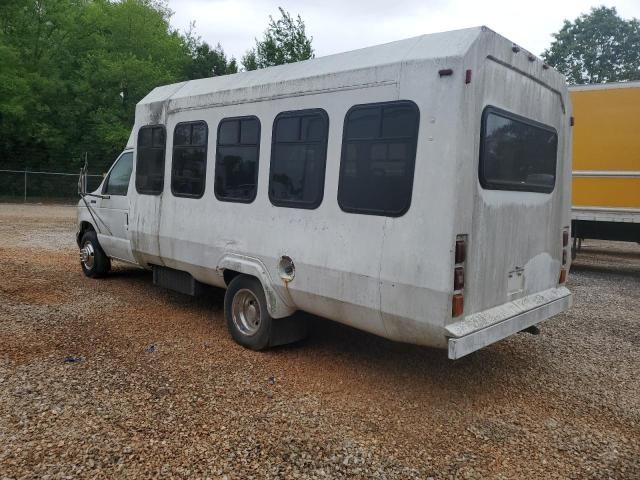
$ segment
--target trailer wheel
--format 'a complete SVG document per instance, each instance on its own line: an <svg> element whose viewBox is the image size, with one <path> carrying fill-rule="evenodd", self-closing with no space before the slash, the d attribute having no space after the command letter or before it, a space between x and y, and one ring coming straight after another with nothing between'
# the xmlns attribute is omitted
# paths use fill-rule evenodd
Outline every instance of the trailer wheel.
<svg viewBox="0 0 640 480"><path fill-rule="evenodd" d="M87 277L94 278L104 276L111 268L111 264L110 260L106 255L99 244L95 231L89 230L83 234L80 244L80 261L83 272Z"/></svg>
<svg viewBox="0 0 640 480"><path fill-rule="evenodd" d="M273 321L268 311L264 291L260 282L257 278L247 275L238 275L232 280L227 289L224 301L224 310L228 328L231 335L236 342L245 347L255 350L263 350L269 346Z"/></svg>

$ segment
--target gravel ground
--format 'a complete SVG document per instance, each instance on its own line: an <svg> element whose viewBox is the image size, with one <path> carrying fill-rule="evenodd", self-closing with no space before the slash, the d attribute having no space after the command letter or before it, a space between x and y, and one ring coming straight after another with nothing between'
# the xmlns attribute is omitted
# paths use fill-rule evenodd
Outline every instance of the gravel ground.
<svg viewBox="0 0 640 480"><path fill-rule="evenodd" d="M451 363L442 351L393 343L328 321L313 319L311 338L298 345L257 353L238 347L227 334L222 314L223 291L197 300L152 286L150 273L120 264L106 280L91 280L82 275L73 238L75 209L67 207L0 205L0 478L381 478L505 479L510 478L640 478L640 248L636 245L588 241L573 267L569 284L575 295L575 308L543 325L540 336L518 335Z"/></svg>

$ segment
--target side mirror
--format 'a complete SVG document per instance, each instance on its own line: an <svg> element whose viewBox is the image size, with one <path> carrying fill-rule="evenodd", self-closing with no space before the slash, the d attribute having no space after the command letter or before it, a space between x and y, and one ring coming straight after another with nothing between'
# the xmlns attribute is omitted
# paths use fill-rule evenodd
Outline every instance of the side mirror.
<svg viewBox="0 0 640 480"><path fill-rule="evenodd" d="M88 164L86 158L83 167L81 168L78 183L78 192L81 197L85 196L86 195L87 183L87 176Z"/></svg>

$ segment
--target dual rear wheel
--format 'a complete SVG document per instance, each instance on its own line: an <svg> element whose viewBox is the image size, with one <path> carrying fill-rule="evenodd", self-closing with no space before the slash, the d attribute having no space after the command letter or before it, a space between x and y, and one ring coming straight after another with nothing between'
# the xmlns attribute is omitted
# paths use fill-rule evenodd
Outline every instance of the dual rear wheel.
<svg viewBox="0 0 640 480"><path fill-rule="evenodd" d="M228 329L234 340L245 347L257 350L261 350L269 346L269 341L273 320L268 311L264 291L261 284L257 278L245 275L238 275L230 283L225 294L224 305L224 311Z"/></svg>
<svg viewBox="0 0 640 480"><path fill-rule="evenodd" d="M248 275L237 275L229 284L225 295L224 306L224 311L228 329L235 341L241 345L254 350L262 350L269 347L291 343L303 339L307 333L307 323L301 314L295 314L289 317L277 319L272 318L268 311L264 290L260 281L255 277Z"/></svg>

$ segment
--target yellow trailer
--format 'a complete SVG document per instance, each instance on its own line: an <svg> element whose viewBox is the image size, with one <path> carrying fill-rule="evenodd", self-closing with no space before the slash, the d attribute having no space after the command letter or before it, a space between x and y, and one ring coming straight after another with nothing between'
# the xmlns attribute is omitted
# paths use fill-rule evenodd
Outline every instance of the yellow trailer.
<svg viewBox="0 0 640 480"><path fill-rule="evenodd" d="M640 81L619 83L575 86L569 88L575 121L573 132L572 228L574 241L588 238L640 242Z"/></svg>

